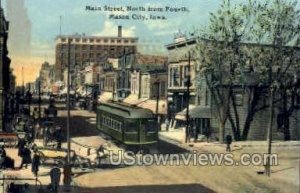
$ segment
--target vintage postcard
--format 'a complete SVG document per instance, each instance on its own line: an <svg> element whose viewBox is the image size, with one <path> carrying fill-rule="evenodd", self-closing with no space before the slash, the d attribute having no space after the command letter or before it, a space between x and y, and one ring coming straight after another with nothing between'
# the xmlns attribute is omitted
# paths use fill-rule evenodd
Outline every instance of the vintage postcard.
<svg viewBox="0 0 300 193"><path fill-rule="evenodd" d="M199 193L300 193L300 0L93 0L0 0L0 193Z"/></svg>

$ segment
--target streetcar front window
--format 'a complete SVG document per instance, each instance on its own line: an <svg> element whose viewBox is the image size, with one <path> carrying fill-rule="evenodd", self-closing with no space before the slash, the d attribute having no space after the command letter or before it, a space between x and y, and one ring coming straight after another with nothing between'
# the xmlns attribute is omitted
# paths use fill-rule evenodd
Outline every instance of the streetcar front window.
<svg viewBox="0 0 300 193"><path fill-rule="evenodd" d="M157 130L157 120L155 119L148 119L146 123L145 122L145 127L147 132L156 132Z"/></svg>
<svg viewBox="0 0 300 193"><path fill-rule="evenodd" d="M126 125L126 133L137 133L137 127L136 129L137 126L136 121L128 121Z"/></svg>

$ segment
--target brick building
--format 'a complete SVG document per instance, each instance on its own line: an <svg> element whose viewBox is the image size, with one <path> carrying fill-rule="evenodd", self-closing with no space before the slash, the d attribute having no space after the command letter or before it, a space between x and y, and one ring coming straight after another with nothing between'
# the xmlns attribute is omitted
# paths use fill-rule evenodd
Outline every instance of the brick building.
<svg viewBox="0 0 300 193"><path fill-rule="evenodd" d="M137 49L138 38L132 37L122 37L122 28L120 25L118 28L118 35L114 37L110 36L105 37L103 36L96 36L74 35L61 35L56 38L56 61L55 65L56 73L56 80L63 80L63 73L68 63L68 59L70 56L70 63L71 73L75 66L79 66L83 67L87 63L92 62L97 63L101 62L105 58L117 58L121 55L125 53L135 53Z"/></svg>

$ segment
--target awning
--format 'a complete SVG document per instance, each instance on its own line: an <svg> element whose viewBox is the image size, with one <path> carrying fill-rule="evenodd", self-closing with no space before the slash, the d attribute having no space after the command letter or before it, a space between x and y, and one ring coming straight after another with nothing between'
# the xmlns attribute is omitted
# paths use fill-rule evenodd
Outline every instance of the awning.
<svg viewBox="0 0 300 193"><path fill-rule="evenodd" d="M122 101L125 103L131 104L133 105L137 105L145 101L146 100L148 99L139 98L137 94L130 94L130 95Z"/></svg>
<svg viewBox="0 0 300 193"><path fill-rule="evenodd" d="M83 87L81 85L76 91L77 93L81 93L83 91Z"/></svg>
<svg viewBox="0 0 300 193"><path fill-rule="evenodd" d="M109 102L107 101L112 100L113 96L112 92L104 92L99 96L98 101L98 102L102 103L100 102L104 103L102 102Z"/></svg>
<svg viewBox="0 0 300 193"><path fill-rule="evenodd" d="M156 110L157 102L156 100L147 100L137 105L139 107L151 110L154 114L156 114ZM161 114L166 115L167 113L167 101L165 100L159 100L158 105L158 114Z"/></svg>
<svg viewBox="0 0 300 193"><path fill-rule="evenodd" d="M64 88L64 89L60 91L60 94L67 94L67 87ZM76 93L75 92L75 91L70 89L70 91L69 91L71 95Z"/></svg>
<svg viewBox="0 0 300 193"><path fill-rule="evenodd" d="M190 105L189 108L189 117L193 119L198 118L208 118L206 119L212 118L211 112L211 108L209 107L205 107ZM175 119L180 120L186 121L186 107L184 110L176 114Z"/></svg>

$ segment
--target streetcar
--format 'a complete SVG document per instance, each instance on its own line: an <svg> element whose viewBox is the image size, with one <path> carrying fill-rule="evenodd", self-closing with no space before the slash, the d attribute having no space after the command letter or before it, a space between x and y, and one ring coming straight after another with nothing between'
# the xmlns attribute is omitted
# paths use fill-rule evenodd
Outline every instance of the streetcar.
<svg viewBox="0 0 300 193"><path fill-rule="evenodd" d="M136 106L117 102L106 102L99 105L97 109L97 129L103 133L118 141L127 146L136 147L146 147L157 143L158 139L158 127L157 120L154 114L150 110L141 108Z"/></svg>

